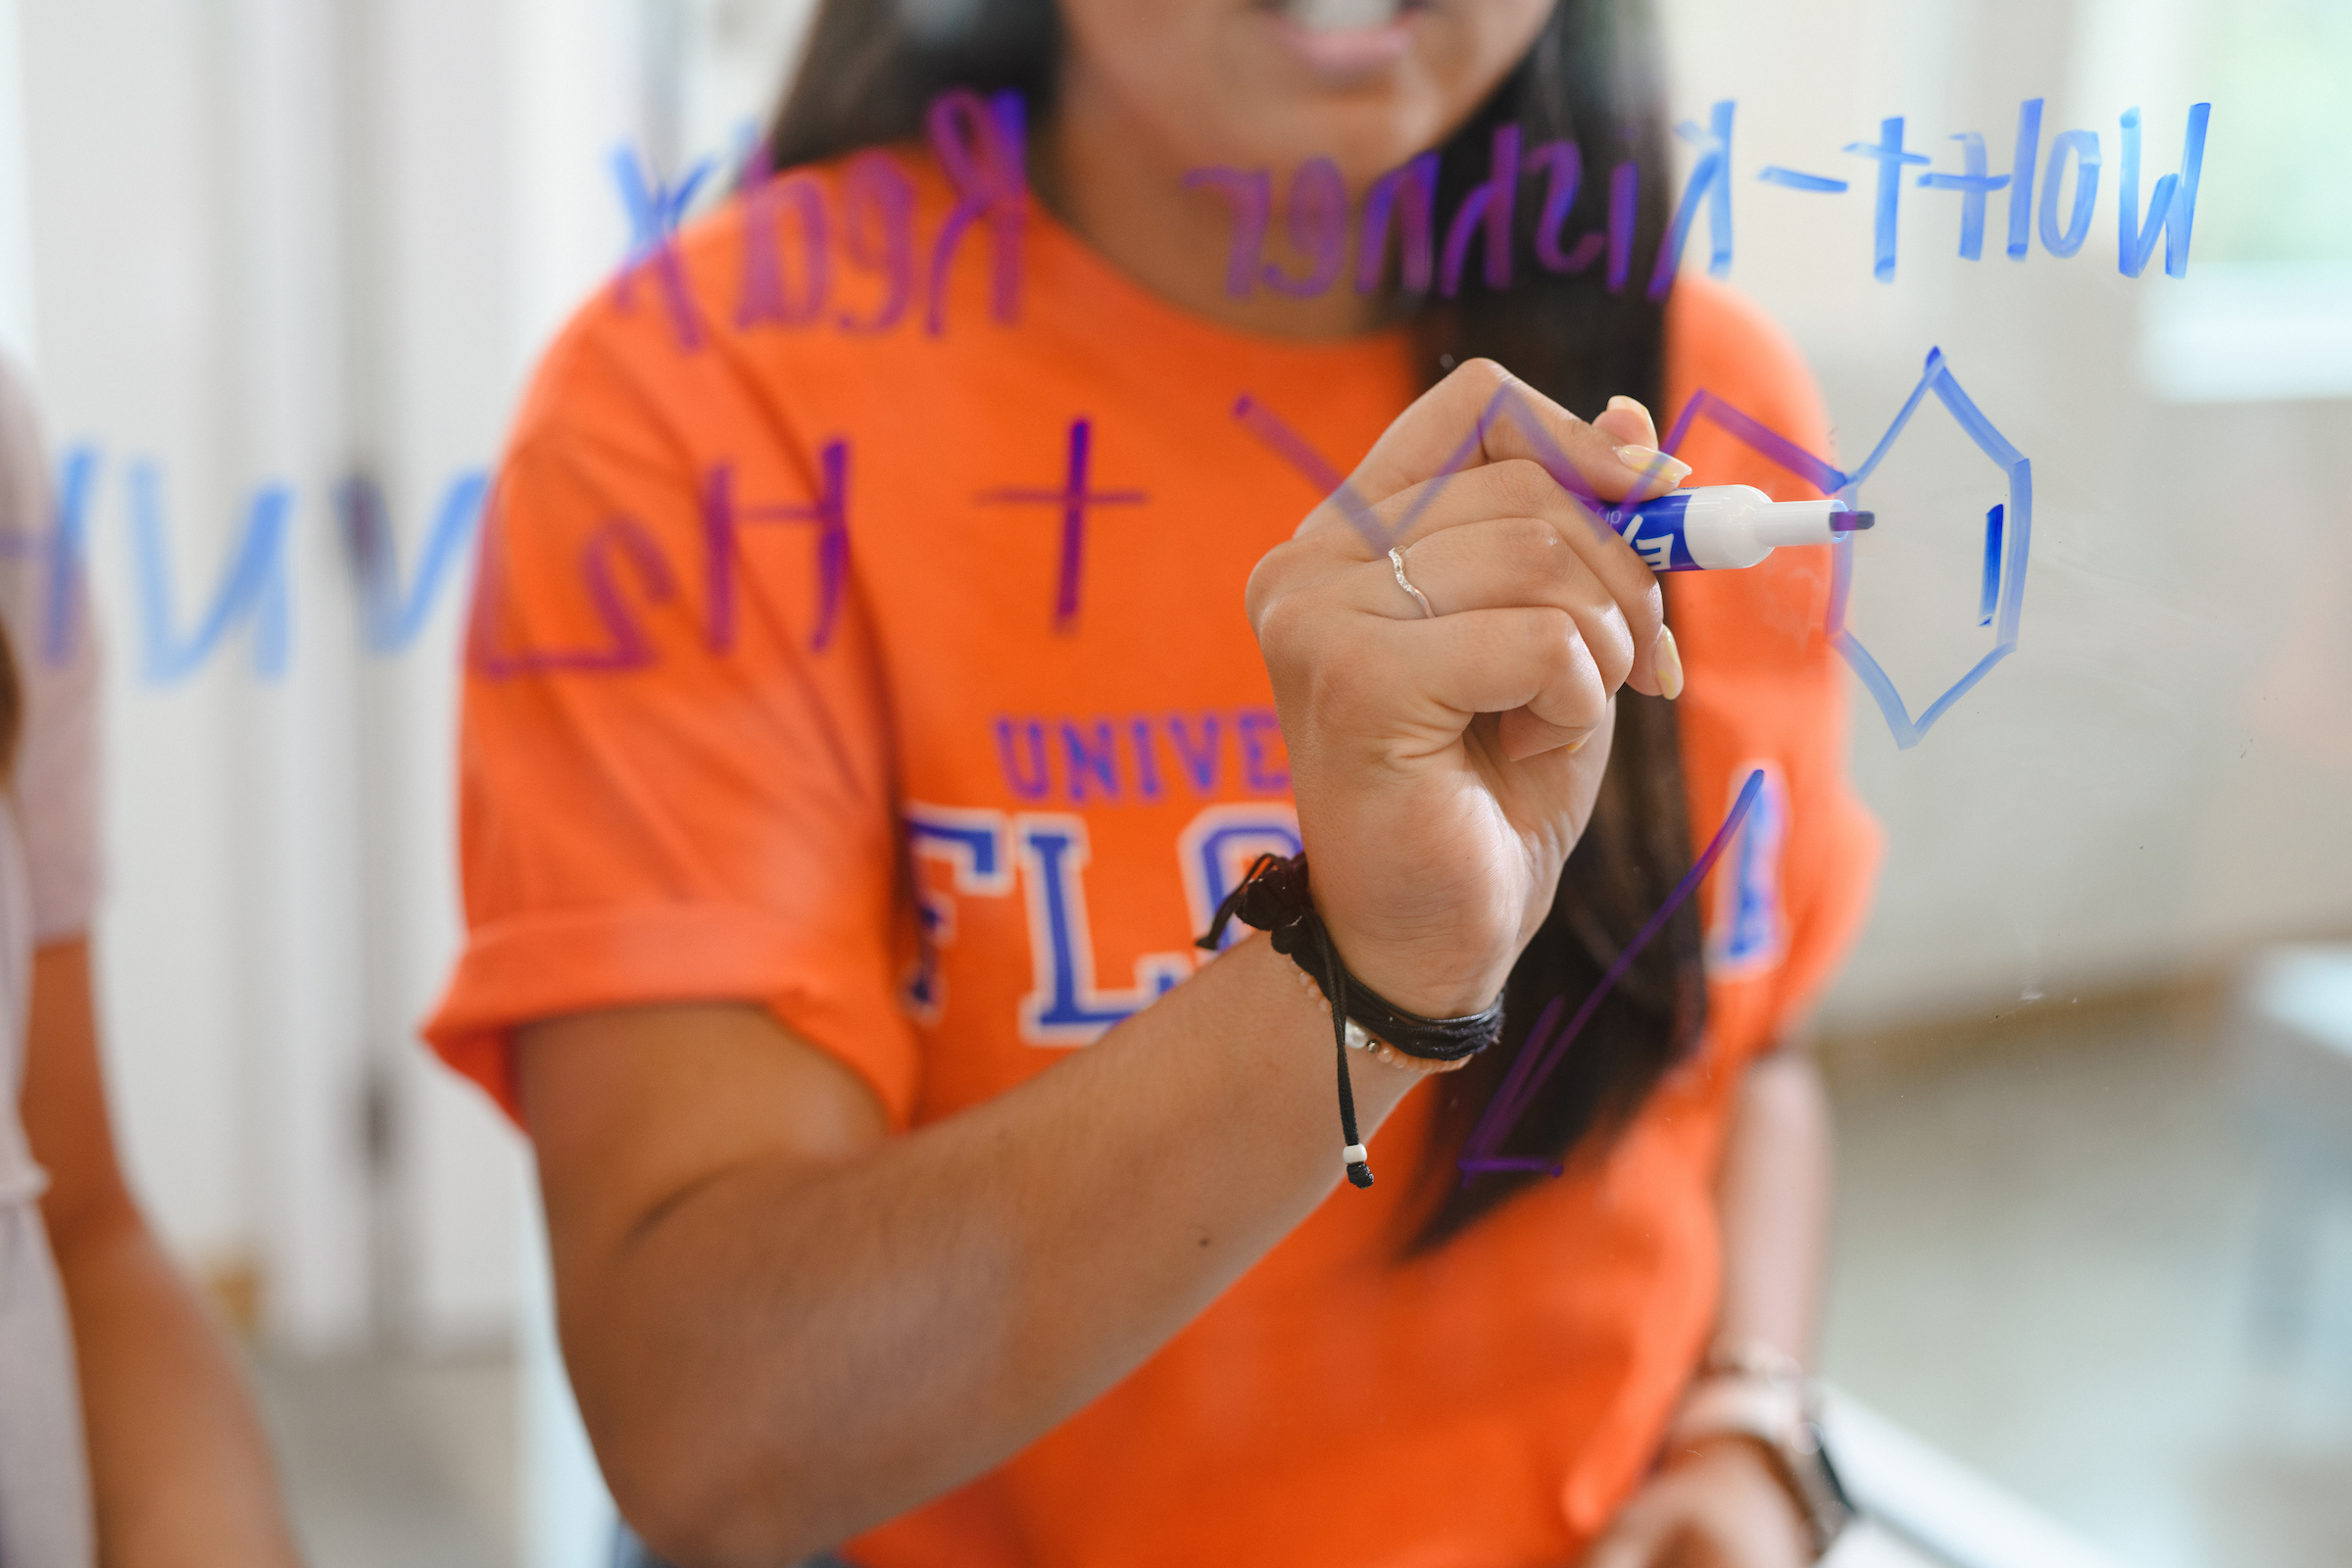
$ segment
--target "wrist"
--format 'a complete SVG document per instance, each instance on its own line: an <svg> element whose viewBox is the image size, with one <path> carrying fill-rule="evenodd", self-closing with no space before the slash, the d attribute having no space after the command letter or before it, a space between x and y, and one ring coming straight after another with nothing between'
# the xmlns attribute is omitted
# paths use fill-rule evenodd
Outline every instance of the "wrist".
<svg viewBox="0 0 2352 1568"><path fill-rule="evenodd" d="M1767 1346L1749 1345L1716 1352L1689 1387L1668 1427L1662 1458L1667 1465L1743 1449L1766 1468L1809 1531L1817 1554L1826 1554L1854 1512L1824 1446L1810 1392L1798 1362Z"/></svg>
<svg viewBox="0 0 2352 1568"><path fill-rule="evenodd" d="M1458 935L1446 934L1419 940L1372 936L1353 923L1335 923L1325 916L1324 923L1334 948L1351 975L1396 1006L1430 1018L1463 1017L1486 1009L1499 997L1517 954L1463 949Z"/></svg>
<svg viewBox="0 0 2352 1568"><path fill-rule="evenodd" d="M1334 942L1350 973L1394 1005L1432 1019L1471 1016L1491 1006L1503 990L1510 965L1479 964L1387 951L1374 944L1345 941L1335 936Z"/></svg>
<svg viewBox="0 0 2352 1568"><path fill-rule="evenodd" d="M1659 1471L1675 1485L1703 1487L1710 1494L1731 1501L1743 1539L1784 1541L1792 1549L1796 1561L1817 1563L1826 1552L1807 1502L1791 1485L1787 1469L1772 1445L1748 1433L1718 1433L1671 1448L1661 1456Z"/></svg>
<svg viewBox="0 0 2352 1568"><path fill-rule="evenodd" d="M1346 1021L1343 1030L1352 1069L1362 1070L1367 1066L1401 1074L1407 1080L1446 1073L1468 1065L1470 1056L1443 1059L1415 1056L1398 1051L1351 1018ZM1305 996L1329 1028L1333 1006L1312 975L1294 963L1290 968Z"/></svg>
<svg viewBox="0 0 2352 1568"><path fill-rule="evenodd" d="M1768 1480L1772 1487L1800 1518L1804 1515L1801 1502L1785 1484L1774 1455L1774 1446L1753 1433L1723 1431L1699 1435L1670 1444L1660 1455L1659 1468L1670 1472L1698 1464L1727 1464L1750 1471Z"/></svg>
<svg viewBox="0 0 2352 1568"><path fill-rule="evenodd" d="M1438 912L1399 907L1393 889L1384 903L1377 894L1355 898L1319 882L1311 889L1312 900L1333 946L1351 973L1395 1005L1431 1018L1461 1017L1486 1009L1499 996L1523 943L1513 940L1519 932L1489 931L1487 920L1462 918L1458 911Z"/></svg>
<svg viewBox="0 0 2352 1568"><path fill-rule="evenodd" d="M1451 1064L1494 1045L1503 1026L1500 997L1472 1012L1436 1016L1418 1013L1372 990L1348 965L1314 903L1305 855L1285 858L1268 853L1261 855L1220 906L1197 947L1214 952L1234 919L1269 933L1272 948L1296 963L1326 1007L1336 1056L1338 1100L1346 1173L1352 1186L1367 1188L1375 1182L1354 1102L1351 1056L1363 1054L1366 1068L1393 1070L1403 1063L1388 1060L1389 1054Z"/></svg>

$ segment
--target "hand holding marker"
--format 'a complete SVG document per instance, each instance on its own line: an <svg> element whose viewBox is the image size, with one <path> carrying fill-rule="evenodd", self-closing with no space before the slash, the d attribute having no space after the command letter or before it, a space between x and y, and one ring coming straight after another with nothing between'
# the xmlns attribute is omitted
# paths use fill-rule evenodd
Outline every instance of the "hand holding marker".
<svg viewBox="0 0 2352 1568"><path fill-rule="evenodd" d="M1847 534L1872 528L1876 519L1871 512L1851 512L1841 500L1776 502L1759 489L1742 485L1723 485L1674 492L1640 505L1608 507L1595 512L1600 520L1629 544L1655 572L1740 568L1759 564L1780 545L1835 544ZM1648 466L1677 480L1690 469L1678 461L1658 455L1631 466ZM1634 461L1640 449L1623 449L1619 457Z"/></svg>

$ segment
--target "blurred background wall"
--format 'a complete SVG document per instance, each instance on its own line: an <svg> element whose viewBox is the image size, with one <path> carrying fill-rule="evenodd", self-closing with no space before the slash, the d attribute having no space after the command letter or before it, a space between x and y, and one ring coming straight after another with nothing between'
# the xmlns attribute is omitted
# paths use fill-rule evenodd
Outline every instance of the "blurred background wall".
<svg viewBox="0 0 2352 1568"><path fill-rule="evenodd" d="M33 369L62 467L85 454L81 517L107 677L109 896L100 932L112 1079L134 1176L168 1238L283 1350L494 1347L513 1337L529 1256L524 1158L504 1122L414 1043L459 932L451 854L454 684L465 564L441 581L406 641L376 648L336 496L356 478L378 490L404 595L456 480L489 466L535 352L631 243L609 159L624 147L660 179L733 157L782 80L808 0L0 0L0 341ZM2342 199L2352 141L2332 103L2352 68L2352 12L2324 0L1930 0L1667 1L1677 118L1735 101L1733 282L1766 304L1820 371L1848 466L1868 452L1939 346L1970 394L2035 466L2034 538L2019 649L1909 750L1855 686L1854 769L1889 833L1878 914L1822 1015L1836 1048L1871 1055L1928 1034L2214 985L2262 942L2352 933L2352 207ZM1919 709L1978 653L1976 555L1991 473L1931 406L1867 491L1885 523L1858 554L1853 620ZM1904 116L1911 147L1956 169L1955 133L1983 132L1993 171L2007 170L2021 100L2045 99L2044 131L2095 130L2106 157L2091 239L2075 258L2005 258L2005 197L1991 199L1984 261L1957 257L1958 198L1906 186L1893 282L1872 277L1871 163L1841 150ZM2120 275L2114 247L2120 114L2144 111L2142 188L2179 167L2188 105L2214 103L2188 278ZM270 485L288 490L288 657L272 674L247 622L180 674L153 662L191 639ZM1807 195L1757 181L1767 164L1850 179L1846 196ZM152 495L162 554L139 555L140 495ZM141 596L170 565L167 625Z"/></svg>
<svg viewBox="0 0 2352 1568"><path fill-rule="evenodd" d="M1677 110L1730 97L1740 104L1740 238L1732 277L1793 331L1825 383L1844 461L1859 462L1938 345L1982 409L2034 464L2034 551L2019 650L1907 753L1863 705L1854 729L1855 771L1890 835L1877 916L1825 1011L1826 1024L1848 1034L2214 974L2254 943L2291 933L2352 932L2352 836L2343 821L2352 707L2339 639L2331 662L2298 653L2352 601L2352 242L2342 199L2309 183L2352 155L2323 77L2352 67L2352 11L2303 0L1864 5L1819 0L1764 7L1673 0ZM1902 115L1909 148L1956 170L1955 132L1982 132L1993 173L2008 172L2021 102L2043 98L2043 147L2065 127L2098 132L2105 161L2090 238L2074 258L2003 256L2006 193L1990 198L1984 260L1958 258L1959 198L1905 183L1894 282L1870 281L1872 164L1839 151ZM1891 524L1858 555L1854 621L1865 641L1919 655L1913 712L1976 648L1905 627L1921 615L1972 627L1971 529L2000 496L1984 462L1931 424L1899 442L1871 500ZM2122 276L2115 249L2121 113L2143 109L2142 219L2150 180L2179 167L2188 107L2213 103L2188 277ZM1769 162L1852 179L1855 196L1804 196L1752 183Z"/></svg>
<svg viewBox="0 0 2352 1568"><path fill-rule="evenodd" d="M368 650L337 490L357 478L381 489L400 591L414 592L429 530L457 476L488 466L537 347L623 254L632 232L607 165L615 148L638 147L658 170L733 147L743 108L771 90L805 4L565 1L32 0L0 13L0 333L34 370L56 446L88 453L87 560L108 664L109 893L100 940L115 1086L134 1173L166 1233L288 1344L322 1349L385 1334L443 1344L507 1334L515 1297L521 1165L514 1141L482 1101L429 1064L413 1038L454 950L459 921L452 870L453 684L466 559L438 582L422 626L397 651ZM261 670L253 623L236 624L189 672L160 679L145 663L158 643L185 648L246 539L256 496L273 484L291 492L284 668ZM172 597L164 638L143 606L133 514L140 466L151 474Z"/></svg>

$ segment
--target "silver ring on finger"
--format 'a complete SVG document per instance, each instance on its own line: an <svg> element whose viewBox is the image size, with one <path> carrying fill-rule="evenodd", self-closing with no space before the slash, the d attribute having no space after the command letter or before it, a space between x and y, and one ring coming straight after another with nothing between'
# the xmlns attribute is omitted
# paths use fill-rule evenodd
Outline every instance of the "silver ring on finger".
<svg viewBox="0 0 2352 1568"><path fill-rule="evenodd" d="M1425 618L1436 618L1437 613L1425 594L1410 581L1406 571L1404 551L1398 548L1391 548L1388 553L1396 583L1418 606Z"/></svg>

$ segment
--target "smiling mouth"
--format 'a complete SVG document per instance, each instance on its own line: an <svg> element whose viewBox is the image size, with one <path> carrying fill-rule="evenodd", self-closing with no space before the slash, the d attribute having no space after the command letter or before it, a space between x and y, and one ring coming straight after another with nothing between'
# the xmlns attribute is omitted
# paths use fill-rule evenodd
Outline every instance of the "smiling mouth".
<svg viewBox="0 0 2352 1568"><path fill-rule="evenodd" d="M1318 33L1350 32L1387 28L1397 23L1408 12L1421 9L1426 0L1276 0L1270 8L1305 31Z"/></svg>

